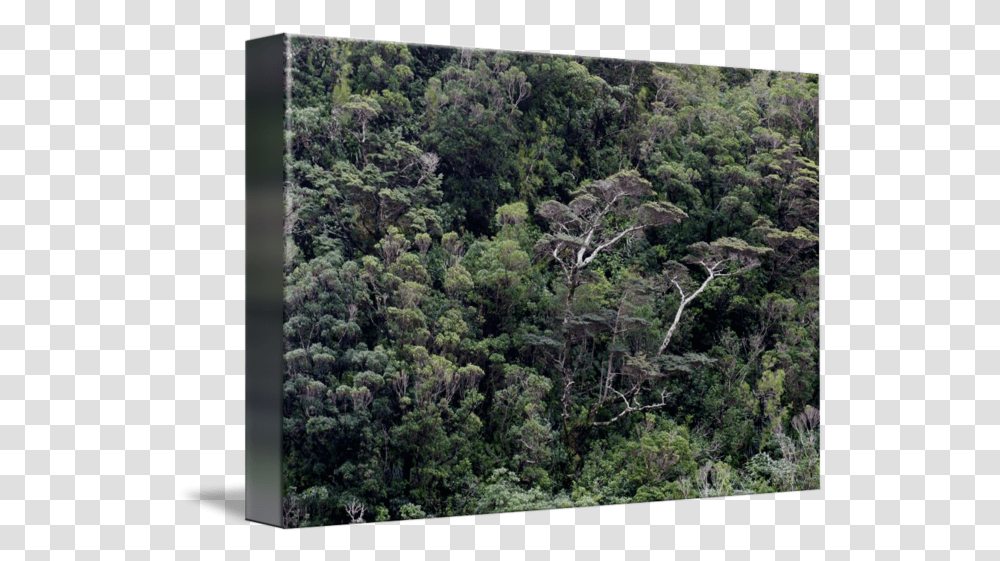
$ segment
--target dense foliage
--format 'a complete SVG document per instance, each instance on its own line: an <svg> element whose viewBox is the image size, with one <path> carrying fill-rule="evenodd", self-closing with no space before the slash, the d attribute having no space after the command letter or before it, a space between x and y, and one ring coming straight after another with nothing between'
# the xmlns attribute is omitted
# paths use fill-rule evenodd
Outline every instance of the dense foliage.
<svg viewBox="0 0 1000 561"><path fill-rule="evenodd" d="M818 268L818 87L816 75L296 37L290 40L287 123L284 438L285 523L292 526L387 520L817 488L819 483Z"/></svg>

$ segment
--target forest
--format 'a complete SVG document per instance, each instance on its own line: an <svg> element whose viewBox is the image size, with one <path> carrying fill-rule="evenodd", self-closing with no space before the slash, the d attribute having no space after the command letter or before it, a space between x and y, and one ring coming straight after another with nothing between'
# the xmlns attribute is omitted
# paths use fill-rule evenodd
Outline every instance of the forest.
<svg viewBox="0 0 1000 561"><path fill-rule="evenodd" d="M819 488L819 262L818 77L811 74L291 36L286 45L283 474L285 526L296 527L804 490Z"/></svg>

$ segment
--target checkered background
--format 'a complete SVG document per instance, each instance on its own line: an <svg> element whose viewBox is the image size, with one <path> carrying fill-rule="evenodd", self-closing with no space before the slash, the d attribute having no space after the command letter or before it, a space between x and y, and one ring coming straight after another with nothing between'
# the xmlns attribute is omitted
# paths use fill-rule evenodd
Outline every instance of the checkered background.
<svg viewBox="0 0 1000 561"><path fill-rule="evenodd" d="M800 1L584 1L294 0L161 1L31 0L0 5L0 551L0 559L409 559L722 558L994 559L1000 544L1000 284L1000 4L989 0ZM823 337L823 491L282 531L244 521L244 40L280 32L821 72Z"/></svg>

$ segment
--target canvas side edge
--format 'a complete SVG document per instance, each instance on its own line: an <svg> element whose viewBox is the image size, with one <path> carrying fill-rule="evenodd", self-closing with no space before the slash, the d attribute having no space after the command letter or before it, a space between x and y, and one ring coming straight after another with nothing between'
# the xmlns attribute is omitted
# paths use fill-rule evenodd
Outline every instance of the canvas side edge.
<svg viewBox="0 0 1000 561"><path fill-rule="evenodd" d="M246 226L246 431L246 520L282 527L282 406L283 364L282 305L283 299L284 139L286 39L284 34L246 41Z"/></svg>

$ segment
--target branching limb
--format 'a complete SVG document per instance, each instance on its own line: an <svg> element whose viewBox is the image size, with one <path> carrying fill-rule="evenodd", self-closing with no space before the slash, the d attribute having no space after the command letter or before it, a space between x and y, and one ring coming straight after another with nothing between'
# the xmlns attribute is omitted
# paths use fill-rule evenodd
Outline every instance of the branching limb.
<svg viewBox="0 0 1000 561"><path fill-rule="evenodd" d="M361 502L354 498L352 498L345 506L345 510L351 519L351 524L365 522L363 518L366 508Z"/></svg>
<svg viewBox="0 0 1000 561"><path fill-rule="evenodd" d="M579 262L580 268L586 267L588 265L593 261L600 252L611 247L626 236L634 232L644 229L645 225L634 225L624 230L609 240L595 247L586 258ZM581 254L587 248L581 248Z"/></svg>
<svg viewBox="0 0 1000 561"><path fill-rule="evenodd" d="M676 312L672 323L665 336L663 341L658 350L657 356L661 356L668 346L678 326L685 307L689 304L706 289L710 282L718 276L715 272L714 268L702 264L708 272L708 276L697 290L689 296L685 298L683 293L677 280L671 279L674 285L678 287L681 295L681 302Z"/></svg>
<svg viewBox="0 0 1000 561"><path fill-rule="evenodd" d="M663 407L667 405L667 399L672 395L664 390L660 392L661 402L643 406L635 406L628 401L620 391L612 390L624 399L627 407L608 421L594 422L591 424L594 426L606 426L614 423L623 417L631 413L646 411Z"/></svg>
<svg viewBox="0 0 1000 561"><path fill-rule="evenodd" d="M690 246L691 254L684 261L699 265L706 270L707 276L698 289L686 297L681 285L690 279L682 264L673 261L668 262L665 272L667 278L679 291L681 299L672 323L659 348L657 356L661 356L668 346L678 326L685 307L701 294L714 279L742 274L760 265L760 255L771 252L769 248L751 246L742 240L734 238L721 238L712 243L698 242ZM733 263L739 266L734 270L726 272L728 266Z"/></svg>

